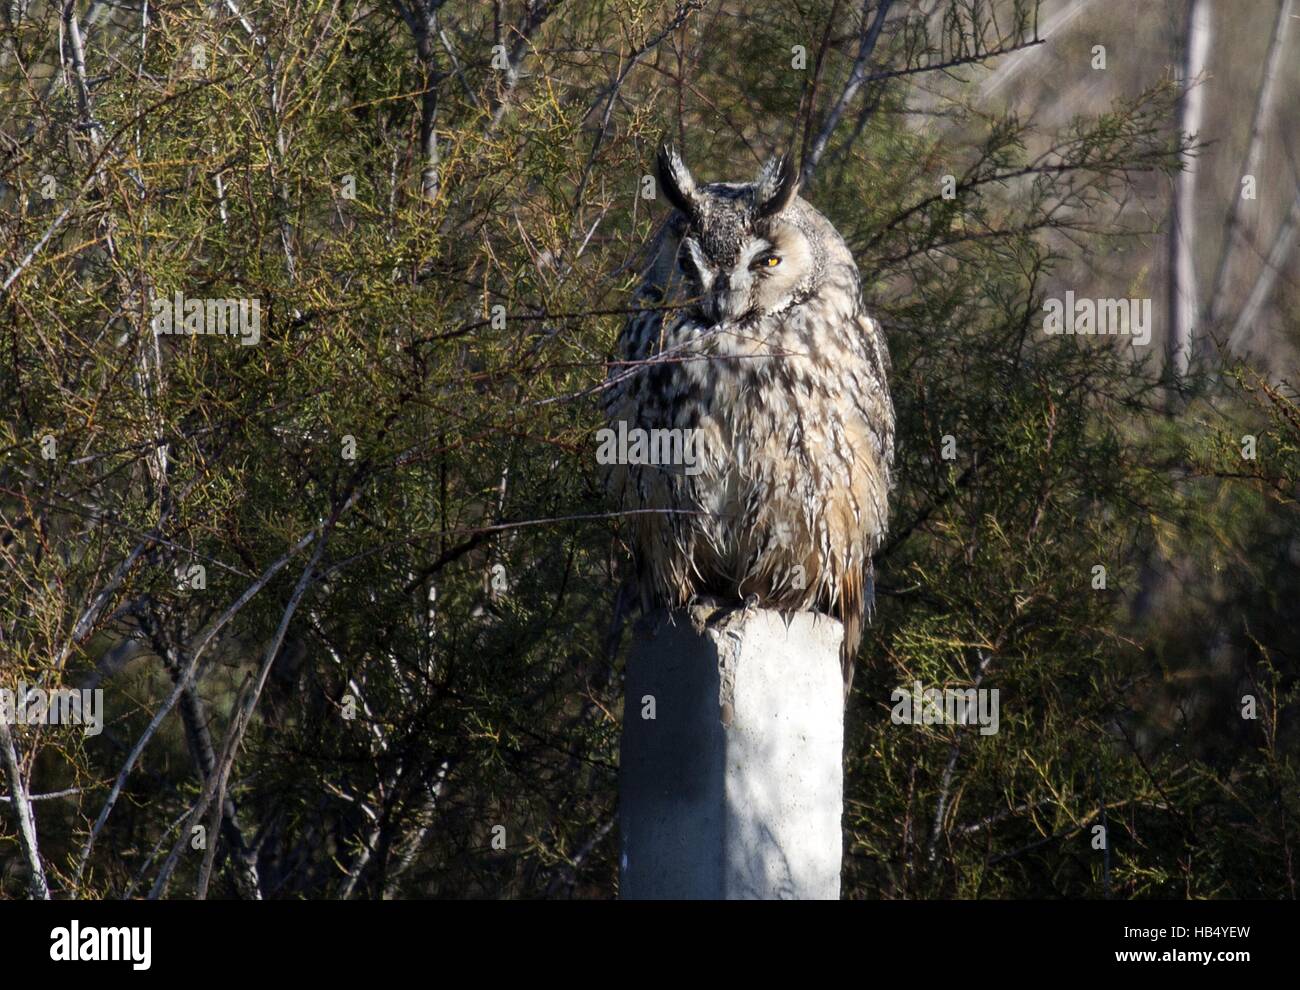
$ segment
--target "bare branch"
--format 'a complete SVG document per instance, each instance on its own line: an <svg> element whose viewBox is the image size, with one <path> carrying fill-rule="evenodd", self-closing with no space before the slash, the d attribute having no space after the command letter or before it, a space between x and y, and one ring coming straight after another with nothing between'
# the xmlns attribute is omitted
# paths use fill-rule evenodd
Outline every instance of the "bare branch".
<svg viewBox="0 0 1300 990"><path fill-rule="evenodd" d="M15 808L18 821L20 843L29 873L28 882L30 897L39 900L50 900L50 895L39 852L34 818L23 778L22 770L9 724L0 718L0 757L4 763L11 793L11 801Z"/></svg>
<svg viewBox="0 0 1300 990"><path fill-rule="evenodd" d="M893 0L879 0L874 19L868 24L868 12L871 0L864 0L862 12L862 30L858 51L848 79L842 91L830 110L802 165L800 180L805 185L810 181L833 133L850 102L867 79L866 66L874 51Z"/></svg>
<svg viewBox="0 0 1300 990"><path fill-rule="evenodd" d="M1255 175L1264 146L1264 126L1270 117L1276 94L1282 52L1290 23L1293 0L1279 0L1278 11L1253 111L1246 149L1237 178L1238 182L1247 175ZM1208 295L1208 312L1210 325L1215 325L1222 319L1227 307L1225 284L1235 253L1235 241L1244 199L1240 185L1235 185L1232 191L1229 210L1225 223L1218 259Z"/></svg>
<svg viewBox="0 0 1300 990"><path fill-rule="evenodd" d="M74 881L79 882L97 839L105 825L130 773L144 750L185 689L194 679L203 653L217 635L252 598L256 596L293 557L318 537L314 530L301 539L285 554L275 562L204 632L190 652L189 664L182 677L177 680L171 693L158 710L128 755L82 848L74 874Z"/></svg>

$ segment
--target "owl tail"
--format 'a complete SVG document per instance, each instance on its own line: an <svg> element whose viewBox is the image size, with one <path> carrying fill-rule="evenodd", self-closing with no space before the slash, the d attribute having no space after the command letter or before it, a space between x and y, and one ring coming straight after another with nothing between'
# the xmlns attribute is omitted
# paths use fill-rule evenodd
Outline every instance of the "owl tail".
<svg viewBox="0 0 1300 990"><path fill-rule="evenodd" d="M874 605L874 574L869 560L864 572L851 571L845 575L840 589L839 612L837 616L843 625L844 633L840 654L844 688L844 701L847 706L854 677L856 659L864 632L865 625Z"/></svg>
<svg viewBox="0 0 1300 990"><path fill-rule="evenodd" d="M846 706L850 696L855 670L855 662L863 631L863 616L861 612L848 614L841 620L844 627L844 636L841 646L840 653L844 690L844 701Z"/></svg>

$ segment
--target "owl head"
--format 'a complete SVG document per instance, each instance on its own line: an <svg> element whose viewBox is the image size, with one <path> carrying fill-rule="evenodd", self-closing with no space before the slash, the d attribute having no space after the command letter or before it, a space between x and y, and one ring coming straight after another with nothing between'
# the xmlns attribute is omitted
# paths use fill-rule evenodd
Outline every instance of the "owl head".
<svg viewBox="0 0 1300 990"><path fill-rule="evenodd" d="M660 188L681 217L674 219L677 233L676 267L702 317L709 323L745 323L789 307L812 290L818 264L808 215L815 212L798 198L799 180L787 155L769 159L752 182L697 185L676 150L665 145L659 149L657 168Z"/></svg>

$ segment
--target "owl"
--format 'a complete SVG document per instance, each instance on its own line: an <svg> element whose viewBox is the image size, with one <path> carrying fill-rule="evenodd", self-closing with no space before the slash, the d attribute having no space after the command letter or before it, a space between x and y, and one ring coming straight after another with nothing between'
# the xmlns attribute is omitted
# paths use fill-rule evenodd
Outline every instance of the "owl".
<svg viewBox="0 0 1300 990"><path fill-rule="evenodd" d="M853 664L873 602L872 555L886 533L896 419L887 383L889 361L882 329L862 308L858 269L845 242L826 218L798 195L798 177L788 157L770 158L752 182L697 185L676 151L663 147L657 158L659 186L673 209L650 246L648 263L604 386L608 433L628 439L606 473L606 485L629 521L635 583L642 606L677 608L705 595L783 611L816 610L842 621L845 632L841 655L846 699L852 682Z"/></svg>

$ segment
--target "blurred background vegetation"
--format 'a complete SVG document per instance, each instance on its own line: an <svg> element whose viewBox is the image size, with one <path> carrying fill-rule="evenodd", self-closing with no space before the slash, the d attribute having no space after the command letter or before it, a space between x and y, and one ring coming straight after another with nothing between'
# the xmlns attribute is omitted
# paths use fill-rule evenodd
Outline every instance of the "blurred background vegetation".
<svg viewBox="0 0 1300 990"><path fill-rule="evenodd" d="M15 726L0 788L0 897L588 897L617 895L616 787L623 649L610 620L626 554L594 460L602 381L647 242L666 209L644 182L660 139L675 140L700 180L747 180L768 154L791 149L807 174L803 195L833 220L858 257L869 309L888 327L899 440L891 536L878 556L878 612L860 655L846 742L846 897L1296 897L1300 421L1296 396L1298 5L1284 1L968 0L496 0L115 2L0 4L0 684L103 689L106 729ZM890 691L916 681L999 689L1000 733L890 723ZM1043 300L1075 295L1153 300L1153 343L1043 334ZM260 300L260 340L152 334L151 303L175 294Z"/></svg>

